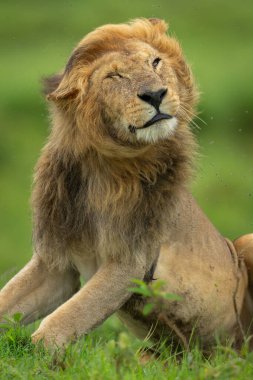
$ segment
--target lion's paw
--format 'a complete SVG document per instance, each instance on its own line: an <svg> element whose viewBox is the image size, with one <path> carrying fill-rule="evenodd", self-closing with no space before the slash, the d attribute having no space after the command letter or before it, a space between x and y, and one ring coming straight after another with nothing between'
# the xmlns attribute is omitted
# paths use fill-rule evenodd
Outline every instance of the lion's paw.
<svg viewBox="0 0 253 380"><path fill-rule="evenodd" d="M36 345L41 344L47 349L51 349L55 350L59 348L63 348L71 341L71 337L67 333L66 335L66 330L63 328L59 328L59 325L55 328L49 325L45 324L42 323L42 327L41 325L32 335L31 340L32 338L32 343Z"/></svg>

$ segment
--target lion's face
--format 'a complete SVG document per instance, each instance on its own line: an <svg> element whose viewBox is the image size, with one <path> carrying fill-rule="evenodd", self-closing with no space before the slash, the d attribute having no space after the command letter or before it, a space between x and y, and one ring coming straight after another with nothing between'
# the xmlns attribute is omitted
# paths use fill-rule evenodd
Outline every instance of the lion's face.
<svg viewBox="0 0 253 380"><path fill-rule="evenodd" d="M88 90L97 92L97 97L98 101L101 105L101 110L104 122L112 130L116 133L118 138L134 142L135 140L151 143L161 139L167 138L172 135L177 125L177 114L180 102L179 99L177 79L166 56L144 43L134 43L124 52L117 52L106 55L98 64L91 76L91 88ZM98 86L99 91L94 87Z"/></svg>
<svg viewBox="0 0 253 380"><path fill-rule="evenodd" d="M82 40L68 62L63 78L58 87L49 97L55 100L68 102L68 109L72 107L83 116L78 118L83 121L83 128L87 128L87 120L92 124L96 123L101 133L109 135L112 139L133 144L138 142L151 144L160 140L169 139L175 132L182 119L189 121L196 93L194 87L190 71L184 60L178 43L165 34L163 21L154 24L146 20L138 20L130 25L109 25L96 30Z"/></svg>

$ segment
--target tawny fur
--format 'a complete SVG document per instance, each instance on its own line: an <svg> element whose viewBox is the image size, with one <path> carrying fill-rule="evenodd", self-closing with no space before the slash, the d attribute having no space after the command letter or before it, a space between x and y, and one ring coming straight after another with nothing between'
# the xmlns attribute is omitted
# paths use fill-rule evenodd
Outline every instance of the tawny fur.
<svg viewBox="0 0 253 380"><path fill-rule="evenodd" d="M116 311L124 322L139 336L144 338L152 328L152 339L158 340L163 336L178 341L178 330L188 341L194 332L205 350L213 344L217 334L236 343L241 342L242 328L247 332L252 318L251 299L251 288L247 287L248 273L252 268L252 235L236 242L235 246L239 254L243 251L244 257L238 260L234 247L219 234L199 208L187 189L196 153L196 143L189 126L194 114L198 95L190 69L185 60L178 42L166 34L166 22L155 19L140 19L127 24L104 26L87 35L74 50L63 72L47 80L45 92L51 104L52 130L36 167L32 200L34 226L33 230L34 254L31 262L2 289L0 299L0 315L21 311L24 315L23 322L27 323L47 315L33 336L34 343L43 339L45 346L62 345L88 332ZM158 309L144 319L142 310L145 300L131 296L128 290L132 277L152 281L153 268L155 277L166 280L166 290L182 296L182 302L168 302L165 309L166 316L176 328L171 330L167 323L157 322ZM159 110L140 97L143 93L167 90L159 106L160 112L171 116L171 120L161 120L146 129L142 128ZM89 281L78 293L80 275Z"/></svg>

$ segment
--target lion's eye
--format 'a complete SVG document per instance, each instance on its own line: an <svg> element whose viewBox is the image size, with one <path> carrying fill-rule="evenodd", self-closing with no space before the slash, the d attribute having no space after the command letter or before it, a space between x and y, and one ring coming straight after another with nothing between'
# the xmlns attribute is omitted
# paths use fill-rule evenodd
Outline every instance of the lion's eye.
<svg viewBox="0 0 253 380"><path fill-rule="evenodd" d="M120 78L124 78L123 77L120 73L116 72L111 72L107 74L105 78L118 78L116 77Z"/></svg>
<svg viewBox="0 0 253 380"><path fill-rule="evenodd" d="M152 63L153 68L156 68L161 60L161 58L157 57L157 59L156 57Z"/></svg>

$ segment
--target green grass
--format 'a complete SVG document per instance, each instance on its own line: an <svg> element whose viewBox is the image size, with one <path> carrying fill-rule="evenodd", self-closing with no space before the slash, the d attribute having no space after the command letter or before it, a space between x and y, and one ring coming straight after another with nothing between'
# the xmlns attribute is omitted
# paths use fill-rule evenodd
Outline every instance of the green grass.
<svg viewBox="0 0 253 380"><path fill-rule="evenodd" d="M228 347L217 346L213 355L208 358L204 357L196 346L191 352L185 352L180 356L171 353L170 348L163 348L160 358L151 360L145 364L140 364L140 352L145 352L145 345L136 339L123 328L115 317L108 320L104 325L78 342L67 347L66 353L54 353L46 352L40 347L35 347L31 344L30 337L31 328L12 328L4 335L0 337L0 377L5 380L10 379L56 379L115 380L120 379L136 380L147 379L172 380L179 379L186 380L215 379L230 380L235 379L242 380L253 379L253 353L249 353L246 346L239 355Z"/></svg>

